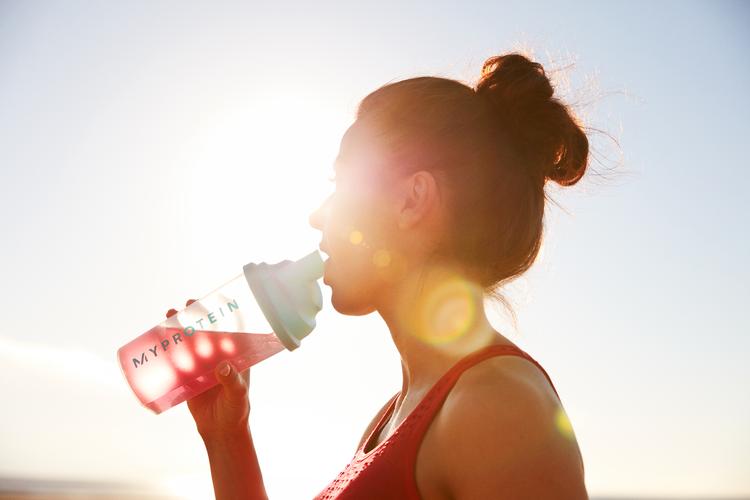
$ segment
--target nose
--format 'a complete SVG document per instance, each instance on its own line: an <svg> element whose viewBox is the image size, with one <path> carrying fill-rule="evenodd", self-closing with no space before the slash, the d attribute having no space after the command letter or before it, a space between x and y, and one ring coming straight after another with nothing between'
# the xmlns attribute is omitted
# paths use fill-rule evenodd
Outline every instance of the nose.
<svg viewBox="0 0 750 500"><path fill-rule="evenodd" d="M314 228L322 231L325 220L327 214L329 197L314 211L310 214L309 219L309 224Z"/></svg>
<svg viewBox="0 0 750 500"><path fill-rule="evenodd" d="M309 219L309 225L315 229L321 230L321 228L319 218L319 214L320 208L319 208L310 214Z"/></svg>

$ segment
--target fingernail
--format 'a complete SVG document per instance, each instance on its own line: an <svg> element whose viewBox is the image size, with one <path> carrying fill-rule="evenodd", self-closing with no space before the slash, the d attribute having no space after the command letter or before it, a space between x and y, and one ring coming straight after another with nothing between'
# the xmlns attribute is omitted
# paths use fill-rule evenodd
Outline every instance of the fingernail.
<svg viewBox="0 0 750 500"><path fill-rule="evenodd" d="M220 372L219 373L223 376L227 376L229 373L231 368L229 364L225 362L220 368Z"/></svg>

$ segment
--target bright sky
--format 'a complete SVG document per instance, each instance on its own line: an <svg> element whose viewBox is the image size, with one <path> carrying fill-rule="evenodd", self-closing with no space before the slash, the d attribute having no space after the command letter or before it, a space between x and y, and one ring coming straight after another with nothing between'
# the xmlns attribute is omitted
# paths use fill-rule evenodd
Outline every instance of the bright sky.
<svg viewBox="0 0 750 500"><path fill-rule="evenodd" d="M4 3L0 6L0 210L3 328L0 334L0 475L154 482L190 499L211 496L210 474L205 452L185 403L157 416L137 404L116 364L116 349L162 320L167 309L201 297L240 273L245 263L298 258L316 248L321 235L308 226L308 215L330 191L331 164L360 99L385 82L428 74L474 81L486 57L522 47L549 68L576 64L566 72L572 88L559 94L595 101L581 110L590 124L618 138L622 153L600 134L593 145L624 173L605 183L592 178L571 189L551 192L567 213L550 205L543 256L511 290L519 317L517 330L498 312L490 319L548 369L572 422L585 460L587 485L591 495L750 495L750 333L745 312L750 280L746 193L750 70L748 62L750 8L740 2L530 5L526 2L420 3L385 2L241 3L210 2ZM281 353L251 368L251 425L270 498L310 498L326 485L349 460L369 419L400 386L399 358L380 316L346 317L332 311L329 287L322 286L325 303L315 330L297 351Z"/></svg>

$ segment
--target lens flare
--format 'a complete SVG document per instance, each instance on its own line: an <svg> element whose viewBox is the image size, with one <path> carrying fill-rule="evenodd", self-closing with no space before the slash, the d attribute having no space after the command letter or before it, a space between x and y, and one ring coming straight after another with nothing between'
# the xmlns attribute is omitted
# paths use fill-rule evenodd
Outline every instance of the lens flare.
<svg viewBox="0 0 750 500"><path fill-rule="evenodd" d="M349 237L349 241L353 244L358 246L363 240L363 235L360 231L356 230L354 230L350 233Z"/></svg>
<svg viewBox="0 0 750 500"><path fill-rule="evenodd" d="M571 440L575 439L573 428L571 423L567 415L561 407L556 410L555 417L555 426L559 433L564 437Z"/></svg>
<svg viewBox="0 0 750 500"><path fill-rule="evenodd" d="M374 265L380 268L387 267L391 261L391 255L387 250L381 249L377 250L373 256L373 261Z"/></svg>
<svg viewBox="0 0 750 500"><path fill-rule="evenodd" d="M452 342L460 338L466 334L475 322L477 309L475 302L476 298L469 283L460 277L455 277L445 281L434 289L426 299L420 311L417 332L418 337L424 342L432 344L444 344Z"/></svg>

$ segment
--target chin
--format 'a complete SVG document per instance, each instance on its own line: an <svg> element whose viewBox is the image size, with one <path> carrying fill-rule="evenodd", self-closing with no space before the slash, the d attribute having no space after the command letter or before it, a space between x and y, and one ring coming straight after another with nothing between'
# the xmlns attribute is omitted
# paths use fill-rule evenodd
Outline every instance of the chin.
<svg viewBox="0 0 750 500"><path fill-rule="evenodd" d="M334 309L338 312L345 315L356 316L366 315L375 311L375 308L371 305L369 301L364 301L361 296L358 297L353 294L348 294L337 291L335 287L331 286L332 292L331 299L331 303Z"/></svg>

